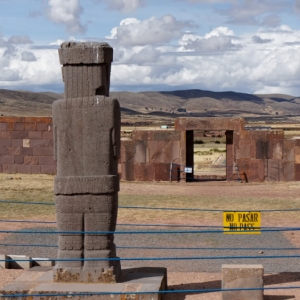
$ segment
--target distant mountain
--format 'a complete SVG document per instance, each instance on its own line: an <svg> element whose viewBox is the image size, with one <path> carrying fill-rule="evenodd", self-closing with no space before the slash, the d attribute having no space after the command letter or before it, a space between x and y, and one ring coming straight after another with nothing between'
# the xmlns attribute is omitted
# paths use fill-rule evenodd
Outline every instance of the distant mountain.
<svg viewBox="0 0 300 300"><path fill-rule="evenodd" d="M200 90L178 90L180 91L162 92L142 92L138 93L126 92L112 92L110 96L118 99L120 103L123 117L135 115L146 116L172 117L187 116L211 116L244 117L249 118L262 117L271 118L269 117L282 118L296 116L300 116L300 97L295 97L288 95L277 94L259 95L231 92L215 92ZM52 116L51 108L52 104L55 100L63 98L63 94L47 93L36 93L25 91L15 91L0 89L0 115L11 116Z"/></svg>

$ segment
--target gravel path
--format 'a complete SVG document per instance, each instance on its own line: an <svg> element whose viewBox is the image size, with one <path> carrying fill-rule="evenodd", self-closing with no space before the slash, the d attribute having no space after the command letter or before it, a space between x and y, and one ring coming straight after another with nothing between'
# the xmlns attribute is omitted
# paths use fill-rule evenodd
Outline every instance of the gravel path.
<svg viewBox="0 0 300 300"><path fill-rule="evenodd" d="M170 234L115 234L115 242L118 248L117 251L118 256L122 258L129 258L166 257L170 258L191 257L224 257L228 256L241 257L254 256L259 257L254 259L198 259L178 260L122 261L122 266L126 267L133 266L160 266L167 267L168 271L177 272L220 272L222 264L244 263L251 264L263 264L266 273L295 272L299 272L299 258L282 258L278 259L264 258L265 256L292 255L300 255L300 251L294 250L282 250L283 248L296 248L285 236L282 232L264 232L259 235L226 235L222 233ZM25 234L17 233L8 235L1 241L0 250L0 254L12 254L25 255L33 257L42 257L55 258L56 254L57 234ZM47 247L27 246L23 247L9 246L3 246L3 244L28 244L51 245L54 247ZM54 232L57 228L32 228L32 230ZM128 231L133 230L121 226L116 230L123 231ZM170 229L164 228L166 231L187 230L187 228ZM138 249L124 249L121 247L133 247L131 246L142 247ZM159 247L170 248L182 248L180 249L154 249ZM145 231L148 229L142 228L136 228L135 231ZM187 248L200 248L195 250L185 249ZM151 231L155 230L159 233L159 229L151 229ZM275 248L280 248L280 250L271 250Z"/></svg>

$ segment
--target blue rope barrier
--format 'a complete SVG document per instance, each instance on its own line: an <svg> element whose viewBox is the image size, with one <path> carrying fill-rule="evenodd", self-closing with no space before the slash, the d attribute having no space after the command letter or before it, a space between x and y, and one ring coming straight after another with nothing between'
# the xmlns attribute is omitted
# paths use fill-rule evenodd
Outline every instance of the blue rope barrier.
<svg viewBox="0 0 300 300"><path fill-rule="evenodd" d="M122 258L118 257L110 258L69 258L59 259L49 258L49 260L60 262L71 261L161 261L192 260L217 260L236 259L234 260L241 259L283 259L296 258L300 258L300 254L298 255L271 255L249 256L209 256L187 257L144 257ZM29 259L23 259L0 259L1 262L9 261L8 262L14 261L25 262L32 261ZM44 259L34 259L37 261L44 261Z"/></svg>
<svg viewBox="0 0 300 300"><path fill-rule="evenodd" d="M300 248L254 248L256 247L250 248L244 248L240 247L234 248L230 248L222 247L218 248L214 247L213 248L205 247L153 247L133 246L116 246L117 249L129 249L150 250L185 250L196 251L194 250L210 251L214 250L215 251L226 251L230 250L235 251L241 250L246 251L264 250L265 251L300 251ZM59 247L57 245L35 244L1 244L0 242L0 246L15 247L44 247L55 248Z"/></svg>
<svg viewBox="0 0 300 300"><path fill-rule="evenodd" d="M171 231L41 231L25 230L19 231L21 230L0 230L0 233L6 233L29 234L70 234L74 235L78 234L95 235L99 235L122 234L198 234L219 233L224 233L224 230L193 230ZM263 229L254 227L253 229L257 229L256 231L266 232L295 231L299 231L300 228L275 228ZM256 232L253 230L246 230L241 232ZM234 233L240 233L235 230ZM230 233L230 231L226 231L226 233ZM228 226L223 228L229 228Z"/></svg>
<svg viewBox="0 0 300 300"><path fill-rule="evenodd" d="M118 208L123 209L135 209L156 210L160 210L181 211L193 211L214 212L241 212L248 211L250 212L254 210L251 210L244 209L242 210L222 209L211 209L191 208L171 208L157 207L137 206L118 206ZM51 202L27 202L12 200L0 200L0 203L22 204L37 205L55 205L55 203ZM293 208L291 209L269 209L271 210L261 209L258 211L262 212L283 212L300 211L300 208Z"/></svg>
<svg viewBox="0 0 300 300"><path fill-rule="evenodd" d="M210 209L190 208L170 208L156 207L136 206L120 206L117 208L132 209L136 209L155 210L161 210L180 211L194 211L213 212L225 212L223 211L230 212L241 212L250 211L248 212L254 211L245 209L241 210L223 209ZM283 209L277 210L278 209L270 210L259 209L260 212L283 212L300 211L300 208L292 208L294 209L289 209L281 210ZM253 210L255 211L257 211L257 210Z"/></svg>
<svg viewBox="0 0 300 300"><path fill-rule="evenodd" d="M37 205L55 205L55 203L49 202L27 202L12 200L0 200L0 203L5 203L18 204L22 204Z"/></svg>
<svg viewBox="0 0 300 300"><path fill-rule="evenodd" d="M55 248L59 247L57 245L53 245L39 244L1 244L0 242L0 246L13 247L44 247Z"/></svg>
<svg viewBox="0 0 300 300"><path fill-rule="evenodd" d="M184 290L170 290L148 291L143 291L121 292L112 292L114 291L106 292L80 292L60 293L50 294L52 293L28 294L21 294L23 293L15 294L0 294L0 297L10 298L17 297L69 297L91 296L110 295L140 295L163 294L179 294L183 293L187 294L214 293L223 292L246 291L252 291L283 290L300 289L300 286L286 286L282 287L273 287L251 288L240 288L206 289Z"/></svg>
<svg viewBox="0 0 300 300"><path fill-rule="evenodd" d="M58 222L46 221L42 221L26 220L0 220L0 222L5 223L29 223L44 224L55 224Z"/></svg>

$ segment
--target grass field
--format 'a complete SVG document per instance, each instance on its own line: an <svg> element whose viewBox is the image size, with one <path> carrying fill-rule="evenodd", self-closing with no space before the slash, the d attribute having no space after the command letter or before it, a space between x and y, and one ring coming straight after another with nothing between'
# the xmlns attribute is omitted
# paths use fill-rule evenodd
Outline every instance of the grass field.
<svg viewBox="0 0 300 300"><path fill-rule="evenodd" d="M220 222L220 212L198 211L194 209L214 210L272 210L281 210L300 208L300 187L297 182L269 184L245 184L225 182L221 184L215 183L208 184L198 183L148 183L122 182L119 194L119 206L143 206L155 208L191 208L195 210L190 211L152 210L120 208L118 214L118 222L127 223L190 223L209 222L213 223ZM16 175L0 174L0 180L1 200L14 200L24 202L54 203L53 188L53 182L54 176L44 175ZM11 204L1 202L0 207L0 219L24 219L41 220L45 219L55 221L55 205ZM300 222L300 215L298 211L268 213L268 219L276 220L287 219Z"/></svg>

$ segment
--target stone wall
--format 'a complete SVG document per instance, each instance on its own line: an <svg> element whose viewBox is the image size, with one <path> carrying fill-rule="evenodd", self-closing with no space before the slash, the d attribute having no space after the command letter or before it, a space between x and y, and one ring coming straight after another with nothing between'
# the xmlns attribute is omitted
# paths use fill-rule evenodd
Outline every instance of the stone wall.
<svg viewBox="0 0 300 300"><path fill-rule="evenodd" d="M56 166L53 155L53 143L52 118L48 117L0 117L0 172L7 173L40 174L55 174L56 170Z"/></svg>
<svg viewBox="0 0 300 300"><path fill-rule="evenodd" d="M169 181L171 175L173 180L178 180L178 171L180 138L180 132L177 131L159 130L157 131L134 131L131 139L125 139L121 140L121 156L119 164L119 172L121 175L121 179L130 181L134 180L139 181ZM173 169L170 174L170 164L172 161Z"/></svg>
<svg viewBox="0 0 300 300"><path fill-rule="evenodd" d="M187 133L191 134L194 130L225 130L227 138L226 152L227 164L227 180L237 180L232 171L235 162L237 164L241 177L249 182L278 181L300 181L300 140L294 139L284 139L284 131L264 130L244 130L244 119L222 118L178 118L175 123L175 130L139 131L134 131L131 138L124 138L121 142L121 156L118 166L118 170L121 180L134 181L169 181L171 176L172 181L185 177L184 168L187 164L187 159L193 148L193 144L187 145ZM53 155L53 145L52 118L40 117L0 117L0 173L35 173L55 174L56 167Z"/></svg>

